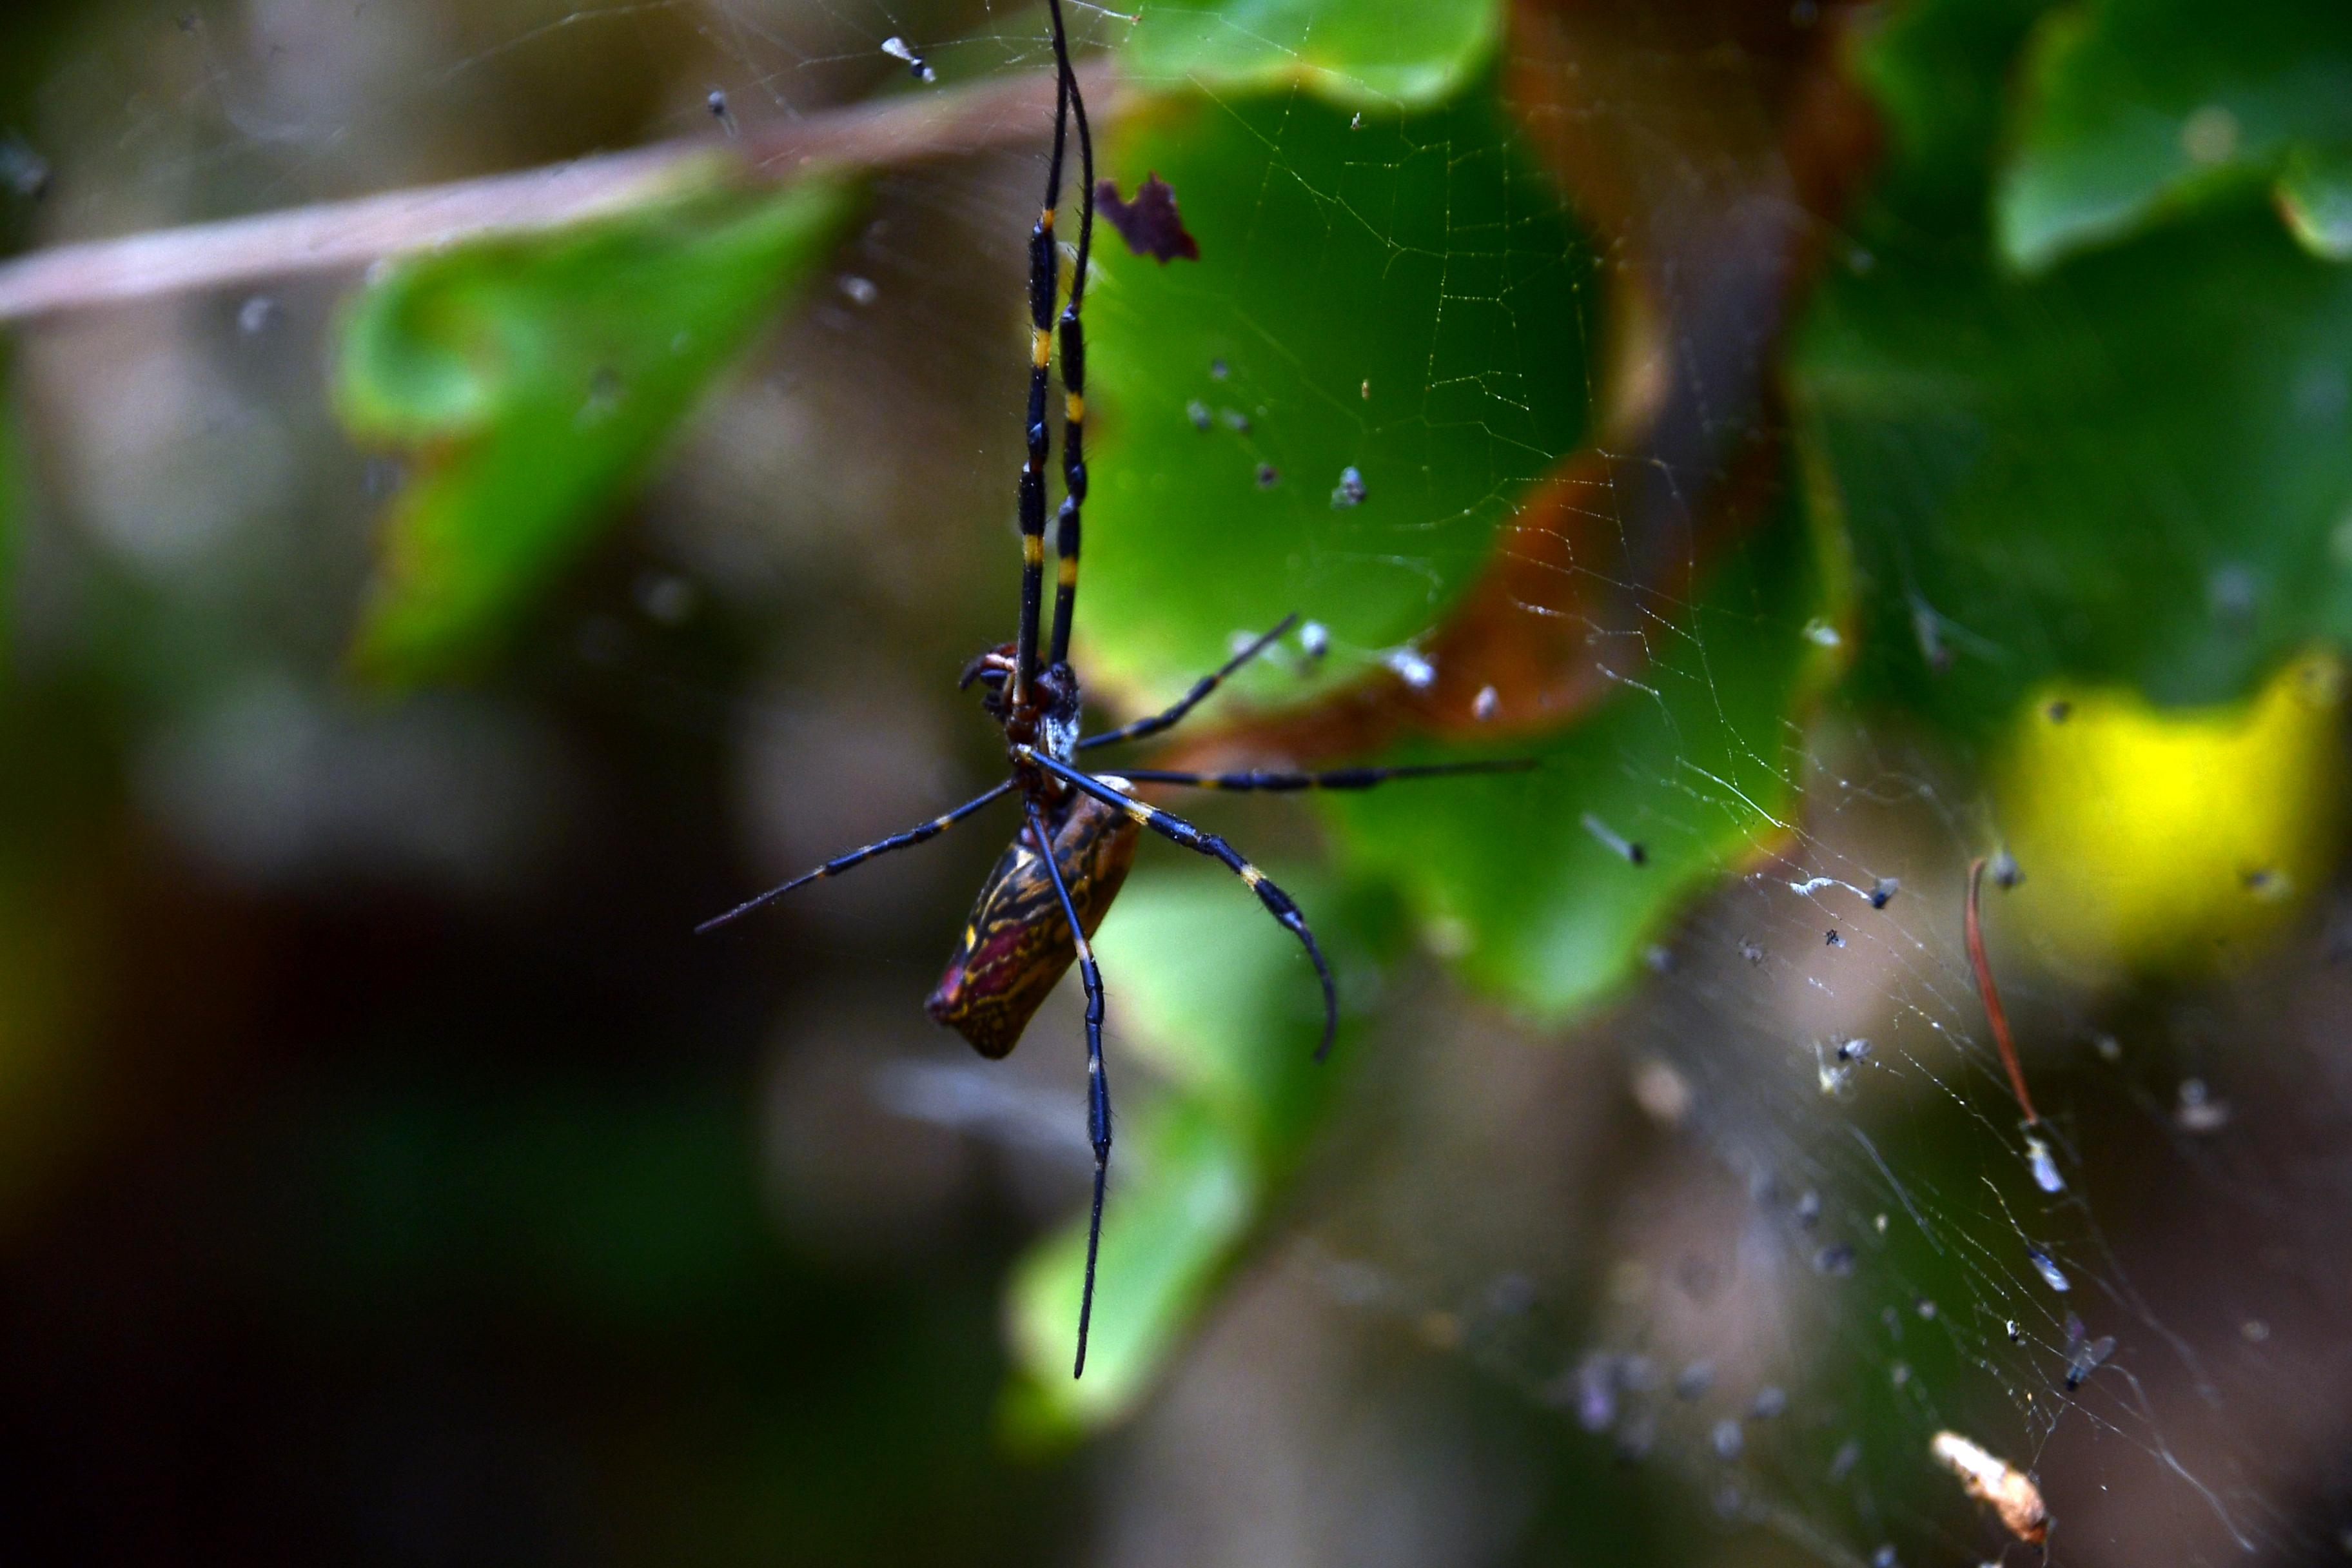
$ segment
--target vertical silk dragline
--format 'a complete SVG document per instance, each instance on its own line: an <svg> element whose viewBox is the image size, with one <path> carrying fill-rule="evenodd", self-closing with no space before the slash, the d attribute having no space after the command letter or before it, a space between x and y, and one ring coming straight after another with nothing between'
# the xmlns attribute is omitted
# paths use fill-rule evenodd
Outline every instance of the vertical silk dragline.
<svg viewBox="0 0 2352 1568"><path fill-rule="evenodd" d="M929 821L841 856L703 924L705 931L738 919L806 884L844 872L876 856L924 842L1007 795L1019 796L1026 820L985 881L927 1010L992 1059L1008 1054L1044 1000L1075 961L1084 987L1093 1193L1073 1376L1083 1374L1113 1130L1102 1053L1104 988L1089 942L1124 882L1144 828L1221 862L1240 877L1271 915L1300 941L1322 986L1325 1018L1318 1060L1329 1051L1338 1016L1333 976L1299 909L1283 890L1223 840L1137 798L1139 784L1250 791L1366 788L1392 778L1519 768L1517 761L1296 773L1257 771L1223 775L1145 768L1099 775L1076 765L1077 752L1164 732L1291 626L1294 616L1259 637L1164 711L1081 739L1081 687L1067 659L1077 590L1084 500L1085 342L1082 320L1096 199L1091 131L1068 48L1060 0L1048 0L1058 85L1044 203L1030 238L1031 365L1017 508L1022 566L1016 638L978 656L963 669L960 687L980 686L983 708L1003 731L1009 775L980 795ZM1078 232L1067 300L1058 318L1064 395L1063 500L1055 518L1056 584L1049 642L1040 650L1050 437L1047 407L1062 258L1055 229L1071 127L1079 147Z"/></svg>

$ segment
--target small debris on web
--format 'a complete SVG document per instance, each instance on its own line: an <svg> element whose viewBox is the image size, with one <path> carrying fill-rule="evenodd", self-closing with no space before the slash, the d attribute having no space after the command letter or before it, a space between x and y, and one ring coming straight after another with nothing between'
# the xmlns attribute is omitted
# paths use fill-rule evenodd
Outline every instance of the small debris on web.
<svg viewBox="0 0 2352 1568"><path fill-rule="evenodd" d="M1938 1306L1932 1299L1922 1297L1914 1303L1915 1313L1923 1321L1933 1321L1938 1315Z"/></svg>
<svg viewBox="0 0 2352 1568"><path fill-rule="evenodd" d="M1361 110L1356 110L1352 116L1349 128L1351 131L1360 130L1362 122L1362 114Z"/></svg>
<svg viewBox="0 0 2352 1568"><path fill-rule="evenodd" d="M2005 1320L2004 1327L2006 1335L2011 1344L2021 1346L2025 1342L2025 1336L2021 1326L2015 1319Z"/></svg>
<svg viewBox="0 0 2352 1568"><path fill-rule="evenodd" d="M1367 491L1359 469L1352 466L1343 468L1331 496L1331 505L1336 510L1349 509L1361 504L1366 499Z"/></svg>
<svg viewBox="0 0 2352 1568"><path fill-rule="evenodd" d="M2231 1120L2231 1111L2228 1101L2210 1097L2209 1089L2202 1079L2192 1077L2182 1080L2179 1087L2175 1118L2176 1124L2184 1131L2203 1136L2223 1130Z"/></svg>
<svg viewBox="0 0 2352 1568"><path fill-rule="evenodd" d="M1740 956L1752 965L1760 965L1766 955L1766 951L1761 945L1749 939L1742 939L1738 944L1738 950Z"/></svg>
<svg viewBox="0 0 2352 1568"><path fill-rule="evenodd" d="M1836 1047L1836 1055L1841 1061L1852 1063L1862 1061L1871 1054L1872 1047L1869 1039L1862 1037L1852 1037L1839 1043Z"/></svg>
<svg viewBox="0 0 2352 1568"><path fill-rule="evenodd" d="M1115 180L1100 179L1096 187L1096 204L1105 219L1120 234L1135 255L1150 257L1162 265L1175 258L1197 260L1201 253L1196 240L1183 226L1172 187L1160 179L1155 171L1148 174L1131 202L1121 199Z"/></svg>
<svg viewBox="0 0 2352 1568"><path fill-rule="evenodd" d="M914 49L901 37L894 36L884 40L880 47L883 52L908 65L910 74L915 79L927 83L936 82L936 73Z"/></svg>
<svg viewBox="0 0 2352 1568"><path fill-rule="evenodd" d="M1833 948L1843 948L1846 944L1841 933L1832 927L1825 934L1825 945Z"/></svg>
<svg viewBox="0 0 2352 1568"><path fill-rule="evenodd" d="M1436 677L1435 668L1428 658L1411 647L1399 647L1383 656L1383 662L1411 689L1417 691L1425 690L1433 684Z"/></svg>
<svg viewBox="0 0 2352 1568"><path fill-rule="evenodd" d="M1639 867L1646 863L1646 849L1641 843L1626 839L1612 830L1595 813L1588 812L1581 816L1581 825L1596 841L1633 866Z"/></svg>
<svg viewBox="0 0 2352 1568"><path fill-rule="evenodd" d="M1930 1443L1930 1455L1958 1477L1969 1497L1991 1507L2006 1529L2021 1542L2039 1546L2048 1535L2050 1519L2037 1484L2027 1473L1956 1433L1948 1430L1936 1433Z"/></svg>
<svg viewBox="0 0 2352 1568"><path fill-rule="evenodd" d="M722 89L711 89L706 97L706 107L712 119L718 121L730 139L739 135L739 129L730 109L728 97Z"/></svg>
<svg viewBox="0 0 2352 1568"><path fill-rule="evenodd" d="M1298 628L1298 638L1302 656L1309 661L1320 661L1328 654L1329 647L1329 633L1320 622L1308 620Z"/></svg>
<svg viewBox="0 0 2352 1568"><path fill-rule="evenodd" d="M1688 1080L1669 1063L1655 1058L1647 1058L1636 1065L1630 1075L1630 1091L1637 1105L1659 1124L1669 1129L1680 1126L1688 1115L1694 1098Z"/></svg>
<svg viewBox="0 0 2352 1568"><path fill-rule="evenodd" d="M2085 1340L2084 1326L2070 1313L2067 1325L2070 1351L2069 1363L2064 1377L2064 1386L2071 1392L2078 1389L2084 1380L2111 1356L2116 1347L2114 1336L2102 1336L2095 1340Z"/></svg>
<svg viewBox="0 0 2352 1568"><path fill-rule="evenodd" d="M1493 720L1499 710L1499 697L1496 688L1491 685L1482 686L1474 698L1472 705L1472 714L1475 720L1484 722Z"/></svg>
<svg viewBox="0 0 2352 1568"><path fill-rule="evenodd" d="M2067 1277L2049 1256L2037 1247L2029 1247L2027 1250L2028 1257L2045 1283L2053 1290L2063 1293L2071 1290L2071 1284Z"/></svg>
<svg viewBox="0 0 2352 1568"><path fill-rule="evenodd" d="M1255 472L1255 482L1261 489L1272 489L1279 481L1279 472L1273 465L1261 463Z"/></svg>
<svg viewBox="0 0 2352 1568"><path fill-rule="evenodd" d="M1871 907L1874 910L1884 910L1899 889L1899 880L1892 878L1883 878L1876 880L1868 896Z"/></svg>
<svg viewBox="0 0 2352 1568"><path fill-rule="evenodd" d="M2024 873L2009 849L2002 847L1990 858L1988 868L1996 885L2005 890L2012 889L2024 880Z"/></svg>
<svg viewBox="0 0 2352 1568"><path fill-rule="evenodd" d="M1822 1043L1816 1040L1813 1046L1816 1060L1818 1088L1824 1097L1843 1098L1851 1091L1851 1066L1834 1053L1824 1054Z"/></svg>
<svg viewBox="0 0 2352 1568"><path fill-rule="evenodd" d="M2025 1150L2032 1173L2038 1187L2046 1194L2055 1194L2063 1190L2063 1182L2047 1144L2038 1137L2028 1135L2025 1140Z"/></svg>

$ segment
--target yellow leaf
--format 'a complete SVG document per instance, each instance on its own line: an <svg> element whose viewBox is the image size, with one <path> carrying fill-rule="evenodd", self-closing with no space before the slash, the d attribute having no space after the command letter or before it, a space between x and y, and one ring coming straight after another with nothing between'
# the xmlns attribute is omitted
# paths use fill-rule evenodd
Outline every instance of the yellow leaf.
<svg viewBox="0 0 2352 1568"><path fill-rule="evenodd" d="M2018 920L2061 964L2097 972L2210 969L2247 955L2283 928L2327 876L2339 843L2346 758L2341 724L2346 668L2334 653L2310 652L2290 662L2249 699L2214 708L2161 710L2128 689L2053 685L2035 692L2020 716L1995 787L2012 847L2028 878L2009 901Z"/></svg>

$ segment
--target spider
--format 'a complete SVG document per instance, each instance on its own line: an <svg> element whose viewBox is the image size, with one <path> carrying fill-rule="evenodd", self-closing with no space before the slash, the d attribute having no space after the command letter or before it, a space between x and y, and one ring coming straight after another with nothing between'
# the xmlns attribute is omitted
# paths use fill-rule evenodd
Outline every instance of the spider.
<svg viewBox="0 0 2352 1568"><path fill-rule="evenodd" d="M1083 738L1081 684L1067 658L1079 575L1080 512L1087 489L1083 451L1085 342L1081 318L1095 208L1094 159L1088 121L1069 54L1060 0L1048 0L1057 77L1055 124L1043 205L1029 239L1032 353L1018 508L1022 563L1017 637L975 657L963 669L958 688L981 687L981 705L1004 733L1009 774L981 795L921 825L848 851L701 924L698 934L732 922L810 883L837 875L878 856L925 842L1010 794L1020 798L1025 820L985 880L926 1011L993 1060L1010 1053L1045 997L1076 962L1084 990L1093 1189L1073 1377L1084 1372L1113 1125L1101 1044L1106 994L1089 942L1123 884L1144 829L1224 864L1302 944L1321 985L1324 1018L1317 1061L1328 1056L1339 1016L1333 974L1302 913L1289 896L1220 837L1137 798L1138 784L1244 791L1353 790L1395 779L1528 768L1528 759L1299 772L1255 771L1217 774L1155 768L1097 773L1077 765L1077 752L1165 732L1293 626L1294 614L1249 643L1163 711ZM1048 644L1040 651L1049 438L1047 396L1060 279L1055 230L1068 129L1074 121L1080 155L1079 231L1068 297L1058 321L1065 395L1064 497L1055 518L1056 587Z"/></svg>

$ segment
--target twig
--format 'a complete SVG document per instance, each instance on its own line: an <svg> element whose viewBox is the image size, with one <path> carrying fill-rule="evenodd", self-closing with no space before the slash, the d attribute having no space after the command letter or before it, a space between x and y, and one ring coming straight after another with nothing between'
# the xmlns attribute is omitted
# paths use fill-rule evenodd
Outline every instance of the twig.
<svg viewBox="0 0 2352 1568"><path fill-rule="evenodd" d="M0 323L152 297L361 267L376 260L490 236L541 232L727 183L780 183L815 164L861 170L1032 141L1052 103L1054 74L1039 73L946 92L921 93L827 110L745 134L740 141L679 140L534 169L36 251L0 265ZM1115 82L1108 65L1097 62L1080 70L1088 95L1107 98Z"/></svg>
<svg viewBox="0 0 2352 1568"><path fill-rule="evenodd" d="M2028 1127L2037 1126L2039 1119L2031 1100L2005 1015L1992 975L1982 939L1979 914L1979 886L1987 861L1981 856L1973 860L1969 870L1964 924L1967 949L2000 1057L2007 1071Z"/></svg>

